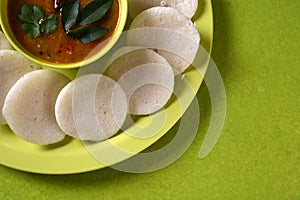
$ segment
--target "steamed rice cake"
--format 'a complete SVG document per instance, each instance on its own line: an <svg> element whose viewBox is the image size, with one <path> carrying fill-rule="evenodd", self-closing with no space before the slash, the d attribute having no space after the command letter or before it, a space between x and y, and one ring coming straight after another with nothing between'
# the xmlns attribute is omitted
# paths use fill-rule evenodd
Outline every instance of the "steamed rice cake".
<svg viewBox="0 0 300 200"><path fill-rule="evenodd" d="M35 70L37 71L30 72L26 74L15 83L6 96L3 108L3 115L13 132L20 137L32 143L44 145L58 142L64 139L65 135L59 127L55 119L54 108L57 97L60 91L70 80L65 76L57 72L49 70Z"/></svg>
<svg viewBox="0 0 300 200"><path fill-rule="evenodd" d="M122 54L113 61L111 61L104 73L119 83L125 92L128 102L128 110L129 114L138 115L145 115L154 113L163 107L168 101L173 93L174 83L174 74L172 69L168 62L161 56L152 50L143 48L141 49L134 49L131 51L124 51L122 48L118 51L127 52Z"/></svg>
<svg viewBox="0 0 300 200"><path fill-rule="evenodd" d="M80 77L74 80L64 87L57 99L55 109L55 113L58 124L65 133L75 138L83 140L100 141L109 138L117 133L121 128L127 115L127 104L126 97L121 87L112 79L103 75L97 74L88 74Z"/></svg>
<svg viewBox="0 0 300 200"><path fill-rule="evenodd" d="M167 7L154 7L143 11L135 17L130 26L130 29L128 33L128 45L143 45L150 48L152 47L153 43L157 44L161 43L162 44L161 48L157 48L157 53L163 56L173 68L175 74L179 74L184 72L192 63L193 60L196 55L200 41L200 36L198 31L192 21L182 14L173 8ZM183 52L190 55L189 58L182 57L182 52L173 52L167 51L170 47L165 45L178 45L179 47L187 45L191 45L191 48L187 48L188 52ZM154 38L152 33L147 39L148 27L157 28L157 32L157 37ZM181 40L173 37L170 31L177 32L183 35ZM139 35L135 34L134 29L143 31L143 28L145 28L143 33ZM192 45L189 44L187 38L192 41ZM169 31L164 32L163 28L169 30ZM156 32L152 32L155 34Z"/></svg>

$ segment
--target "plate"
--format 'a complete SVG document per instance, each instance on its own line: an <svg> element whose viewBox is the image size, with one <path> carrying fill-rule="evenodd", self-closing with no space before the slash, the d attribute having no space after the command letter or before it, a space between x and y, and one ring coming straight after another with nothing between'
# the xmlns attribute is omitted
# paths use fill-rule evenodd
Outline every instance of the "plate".
<svg viewBox="0 0 300 200"><path fill-rule="evenodd" d="M88 151L85 146L80 140L72 139L68 137L61 143L45 146L41 146L29 143L14 135L8 126L0 126L0 164L12 168L28 172L43 174L72 174L97 170L122 161L130 157L121 156L109 163L104 164L100 162L92 155ZM111 152L111 145L107 144L113 144L133 154L139 153L154 143L170 130L181 117L183 112L189 105L192 101L202 82L203 78L196 69L191 69L184 73L184 77L188 82L188 86L182 86L180 96L180 103L176 100L172 101L164 110L163 114L165 115L166 119L162 128L155 134L148 137L133 137L125 133L121 133L111 139L97 143L97 149L105 154ZM201 45L209 54L211 53L213 36L213 14L211 0L199 0L199 5L198 10L193 20L201 36ZM76 74L76 69L69 70L57 70L62 73L73 79ZM138 119L138 124L145 124L149 123L149 117L142 117ZM163 111L151 115L152 122L159 118ZM205 72L208 65L208 61L203 70ZM191 87L194 92L188 92Z"/></svg>

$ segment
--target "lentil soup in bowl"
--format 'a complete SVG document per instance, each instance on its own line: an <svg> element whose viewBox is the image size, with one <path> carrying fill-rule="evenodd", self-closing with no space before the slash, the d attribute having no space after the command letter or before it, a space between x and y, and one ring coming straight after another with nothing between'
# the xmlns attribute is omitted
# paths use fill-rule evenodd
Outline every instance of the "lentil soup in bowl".
<svg viewBox="0 0 300 200"><path fill-rule="evenodd" d="M91 63L97 60L110 50L117 41L125 26L127 17L127 0L48 0L44 1L36 0L20 0L16 1L10 0L0 0L0 19L2 30L13 47L29 59L43 66L48 67L64 69L80 67Z"/></svg>

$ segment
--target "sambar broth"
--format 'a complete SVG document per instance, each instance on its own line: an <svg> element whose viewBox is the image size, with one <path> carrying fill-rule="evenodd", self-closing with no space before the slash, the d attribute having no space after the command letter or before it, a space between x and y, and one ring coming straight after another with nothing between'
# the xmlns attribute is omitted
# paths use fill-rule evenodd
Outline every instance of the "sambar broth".
<svg viewBox="0 0 300 200"><path fill-rule="evenodd" d="M119 17L119 4L118 0L114 0L112 5L104 17L100 21L95 23L95 25L110 29L108 33L96 40L88 44L84 44L78 40L67 35L63 28L60 13L54 9L54 0L47 0L43 1L39 0L18 0L16 1L12 0L8 2L8 17L10 26L19 44L34 56L51 63L68 64L82 61L90 54L92 50L102 42L106 42L113 34L117 26ZM58 28L52 33L48 35L42 34L36 38L30 38L25 31L22 30L22 22L18 19L21 9L21 7L25 4L40 6L45 10L45 16L48 16L54 12L58 18ZM80 0L80 10L87 4L93 0Z"/></svg>

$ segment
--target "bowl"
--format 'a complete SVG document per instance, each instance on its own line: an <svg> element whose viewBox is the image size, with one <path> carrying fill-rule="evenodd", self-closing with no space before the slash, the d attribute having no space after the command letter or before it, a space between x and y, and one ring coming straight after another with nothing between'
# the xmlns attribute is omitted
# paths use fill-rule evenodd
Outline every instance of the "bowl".
<svg viewBox="0 0 300 200"><path fill-rule="evenodd" d="M8 10L9 0L0 0L0 23L3 31L6 37L10 43L13 47L27 58L32 61L44 67L56 68L61 69L67 69L76 68L87 65L97 60L106 54L114 45L118 41L119 37L123 31L127 20L127 15L128 5L127 0L118 0L118 4L119 8L118 17L116 21L116 26L113 32L111 33L109 38L101 42L102 47L100 49L98 44L93 50L93 55L89 54L81 60L76 61L72 62L63 62L55 61L57 62L48 61L45 59L40 58L27 50L17 39L10 24L8 17Z"/></svg>

